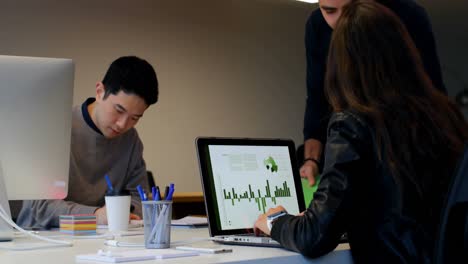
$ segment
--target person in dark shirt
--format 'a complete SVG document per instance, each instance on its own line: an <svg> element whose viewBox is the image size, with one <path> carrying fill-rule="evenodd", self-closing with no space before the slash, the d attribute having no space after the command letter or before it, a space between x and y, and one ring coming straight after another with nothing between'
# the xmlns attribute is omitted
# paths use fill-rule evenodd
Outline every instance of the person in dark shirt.
<svg viewBox="0 0 468 264"><path fill-rule="evenodd" d="M306 25L305 41L307 64L307 96L304 120L304 162L300 170L301 177L308 179L311 186L315 183L315 178L318 174L321 166L323 144L326 139L326 128L330 115L330 107L324 96L324 80L329 43L333 29L344 5L355 0L319 0L319 9L311 13ZM443 82L433 34L428 15L422 7L412 0L374 0L390 8L400 18L407 29L421 56L425 69L436 88L447 94Z"/></svg>
<svg viewBox="0 0 468 264"><path fill-rule="evenodd" d="M468 125L455 103L435 87L424 69L418 52L405 27L394 13L383 5L367 0L357 0L345 7L333 33L328 57L325 84L325 95L333 110L327 130L324 170L313 199L307 210L296 216L287 213L271 221L271 217L286 209L280 205L259 216L254 226L256 233L262 232L270 236L284 247L310 257L319 257L333 250L338 244L343 233L347 233L352 257L355 263L430 263L444 199L448 191L448 186L468 136Z"/></svg>

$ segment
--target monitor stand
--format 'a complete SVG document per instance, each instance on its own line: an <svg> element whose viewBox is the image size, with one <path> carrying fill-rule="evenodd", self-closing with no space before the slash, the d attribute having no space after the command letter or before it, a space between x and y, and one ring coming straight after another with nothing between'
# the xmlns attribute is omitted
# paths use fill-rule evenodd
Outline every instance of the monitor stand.
<svg viewBox="0 0 468 264"><path fill-rule="evenodd" d="M3 176L3 170L0 161L0 204L6 212L8 217L11 219L11 216L10 209L7 196L6 187ZM14 233L13 234L13 229L4 219L0 217L0 242L3 241L12 241Z"/></svg>

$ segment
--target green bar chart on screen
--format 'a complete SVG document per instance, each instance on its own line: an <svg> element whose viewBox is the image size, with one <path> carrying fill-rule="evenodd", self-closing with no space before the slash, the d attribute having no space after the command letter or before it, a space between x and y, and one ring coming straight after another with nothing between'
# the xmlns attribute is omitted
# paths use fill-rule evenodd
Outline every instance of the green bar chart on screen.
<svg viewBox="0 0 468 264"><path fill-rule="evenodd" d="M266 202L266 198L270 199L276 206L276 197L291 197L290 189L286 181L283 182L282 187L274 186L273 194L268 180L266 180L266 184L264 188L265 190L265 195L262 195L262 191L258 188L256 193L252 188L251 184L247 185L249 190L244 192L231 188L232 192L223 188L224 199L231 200L233 206L235 206L235 200L239 201L240 203L241 199L247 199L250 203L250 201L254 201L258 206L258 211L265 213L267 205Z"/></svg>

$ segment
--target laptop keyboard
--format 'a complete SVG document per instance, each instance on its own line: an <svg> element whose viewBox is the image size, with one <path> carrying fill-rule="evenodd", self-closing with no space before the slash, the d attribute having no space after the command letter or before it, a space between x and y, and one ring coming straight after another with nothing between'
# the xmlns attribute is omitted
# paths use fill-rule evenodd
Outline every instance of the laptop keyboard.
<svg viewBox="0 0 468 264"><path fill-rule="evenodd" d="M340 243L348 243L348 238L347 233L345 233L340 237L339 242ZM249 233L245 234L239 234L235 236L249 236L247 237L255 236L255 234L253 233ZM268 235L261 233L263 234L261 234L256 237L269 237Z"/></svg>
<svg viewBox="0 0 468 264"><path fill-rule="evenodd" d="M248 233L246 234L238 234L235 236L246 236L248 237L257 236L253 233ZM268 235L261 233L263 234L261 234L256 237L269 237Z"/></svg>

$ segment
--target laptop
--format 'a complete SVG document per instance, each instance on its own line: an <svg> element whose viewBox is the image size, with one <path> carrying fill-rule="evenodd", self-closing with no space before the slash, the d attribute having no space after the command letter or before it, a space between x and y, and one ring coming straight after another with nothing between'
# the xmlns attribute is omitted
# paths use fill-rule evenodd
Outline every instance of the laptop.
<svg viewBox="0 0 468 264"><path fill-rule="evenodd" d="M297 214L305 210L305 204L296 162L294 141L286 139L257 139L235 138L213 138L201 137L196 140L197 151L210 235L214 241L226 244L275 247L280 247L280 244L269 237L263 236L255 236L253 232L253 226L259 215L264 213L270 208L280 205L284 206L290 214Z"/></svg>

